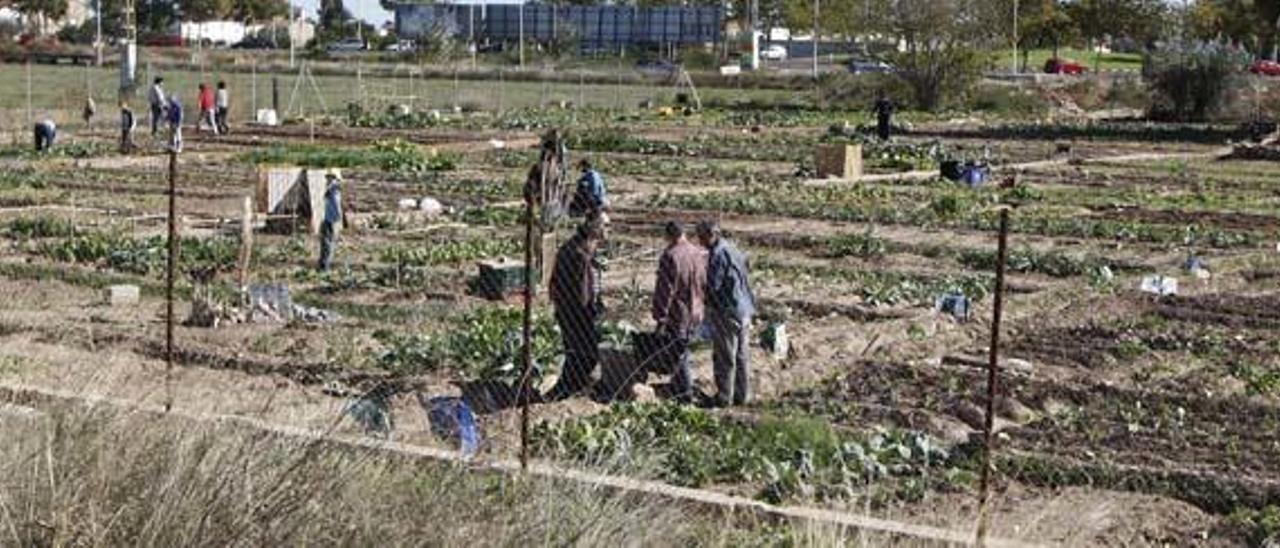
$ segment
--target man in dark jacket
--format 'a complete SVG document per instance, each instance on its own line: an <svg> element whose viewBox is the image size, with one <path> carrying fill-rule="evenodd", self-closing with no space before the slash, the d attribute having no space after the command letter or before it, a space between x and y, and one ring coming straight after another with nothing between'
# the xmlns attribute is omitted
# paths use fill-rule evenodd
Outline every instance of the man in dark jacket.
<svg viewBox="0 0 1280 548"><path fill-rule="evenodd" d="M720 405L744 405L749 401L750 323L755 311L755 298L749 285L747 260L744 254L722 237L719 226L713 221L703 221L696 227L700 243L709 250L706 290L706 310L712 333L714 374L717 388L716 403Z"/></svg>
<svg viewBox="0 0 1280 548"><path fill-rule="evenodd" d="M677 401L690 402L692 397L692 382L690 370L689 342L703 321L704 305L704 292L707 280L707 252L689 242L680 223L672 221L666 224L664 231L668 245L660 258L652 304L652 316L657 325L657 333L663 338L665 350L661 355L675 357L672 381L673 396Z"/></svg>
<svg viewBox="0 0 1280 548"><path fill-rule="evenodd" d="M891 138L892 118L895 108L894 104L885 93L881 93L873 108L877 118L877 135L880 140L887 141Z"/></svg>
<svg viewBox="0 0 1280 548"><path fill-rule="evenodd" d="M597 271L593 265L593 258L604 235L600 223L586 222L579 226L574 236L559 249L550 282L550 299L554 305L556 321L561 332L565 361L559 380L548 396L552 400L564 399L587 388L591 381L591 376L599 360L599 335L596 323L601 310L597 289L599 283Z"/></svg>

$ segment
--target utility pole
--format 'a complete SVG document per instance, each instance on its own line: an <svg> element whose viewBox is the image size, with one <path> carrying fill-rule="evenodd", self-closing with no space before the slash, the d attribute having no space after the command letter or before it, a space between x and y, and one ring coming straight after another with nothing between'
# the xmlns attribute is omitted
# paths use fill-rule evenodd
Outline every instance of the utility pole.
<svg viewBox="0 0 1280 548"><path fill-rule="evenodd" d="M758 0L751 0L749 12L749 31L751 43L751 49L750 66L752 71L756 71L760 69L759 44L757 35L758 15Z"/></svg>
<svg viewBox="0 0 1280 548"><path fill-rule="evenodd" d="M137 54L137 31L134 4L133 0L124 1L123 21L124 43L121 50L120 73L120 100L132 99L137 87L136 76Z"/></svg>
<svg viewBox="0 0 1280 548"><path fill-rule="evenodd" d="M477 68L478 45L476 41L474 9L476 5L472 4L468 6L469 22L469 28L471 48L472 68L473 70Z"/></svg>
<svg viewBox="0 0 1280 548"><path fill-rule="evenodd" d="M289 64L290 68L294 68L295 64L295 41L293 36L295 23L294 19L295 15L293 0L289 0L289 22L286 33L289 40Z"/></svg>
<svg viewBox="0 0 1280 548"><path fill-rule="evenodd" d="M518 10L519 16L519 65L522 69L525 64L524 13L524 2L520 1Z"/></svg>
<svg viewBox="0 0 1280 548"><path fill-rule="evenodd" d="M97 66L101 66L103 62L103 47L104 47L102 39L102 11L101 0L96 0L95 8L96 28L95 51L95 63Z"/></svg>
<svg viewBox="0 0 1280 548"><path fill-rule="evenodd" d="M818 79L819 75L818 60L820 39L819 41L820 25L820 0L813 0L813 19L813 50L812 69L814 81Z"/></svg>
<svg viewBox="0 0 1280 548"><path fill-rule="evenodd" d="M1012 26L1013 44L1012 74L1018 74L1018 27L1019 5L1019 0L1014 0L1013 7L1013 22Z"/></svg>

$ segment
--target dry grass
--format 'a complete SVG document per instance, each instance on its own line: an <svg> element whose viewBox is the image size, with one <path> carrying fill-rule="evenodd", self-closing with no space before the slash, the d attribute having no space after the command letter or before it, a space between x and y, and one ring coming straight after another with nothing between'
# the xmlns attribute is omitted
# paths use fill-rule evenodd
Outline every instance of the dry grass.
<svg viewBox="0 0 1280 548"><path fill-rule="evenodd" d="M249 432L232 427L158 422L155 416L61 409L37 421L0 415L0 512L0 545L29 546L103 545L180 546L391 545L653 545L724 544L728 535L704 518L694 519L669 504L542 480L479 475L448 466L416 462Z"/></svg>
<svg viewBox="0 0 1280 548"><path fill-rule="evenodd" d="M23 415L9 405L0 414L0 496L0 546L290 546L313 545L376 546L862 546L869 545L922 546L930 544L869 534L821 524L766 523L745 515L726 515L674 505L667 501L552 480L478 473L458 467L280 437L239 427L82 407L56 407L39 416Z"/></svg>

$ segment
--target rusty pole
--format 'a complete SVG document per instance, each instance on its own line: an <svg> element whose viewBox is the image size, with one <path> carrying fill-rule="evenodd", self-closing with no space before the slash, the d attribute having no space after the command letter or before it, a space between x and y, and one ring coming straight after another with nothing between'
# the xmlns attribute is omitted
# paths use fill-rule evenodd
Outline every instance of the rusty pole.
<svg viewBox="0 0 1280 548"><path fill-rule="evenodd" d="M522 344L522 372L518 396L521 406L520 454L521 470L527 470L529 456L528 445L532 368L532 305L533 275L532 271L534 238L534 193L526 191L524 269Z"/></svg>
<svg viewBox="0 0 1280 548"><path fill-rule="evenodd" d="M166 335L165 358L166 362L165 379L165 387L166 397L164 407L166 412L172 408L173 402L172 375L174 363L173 358L174 334L174 295L175 277L179 250L178 233L176 222L176 189L177 167L177 150L171 147L169 151L169 165L168 170L169 196L167 222L168 226L168 249L166 271Z"/></svg>
<svg viewBox="0 0 1280 548"><path fill-rule="evenodd" d="M984 430L984 447L980 483L979 522L976 535L976 546L984 547L990 521L989 508L990 488L994 439L994 408L998 387L998 366L1000 331L1003 309L1003 301L1009 222L1009 209L1006 205L1000 209L997 263L989 357Z"/></svg>

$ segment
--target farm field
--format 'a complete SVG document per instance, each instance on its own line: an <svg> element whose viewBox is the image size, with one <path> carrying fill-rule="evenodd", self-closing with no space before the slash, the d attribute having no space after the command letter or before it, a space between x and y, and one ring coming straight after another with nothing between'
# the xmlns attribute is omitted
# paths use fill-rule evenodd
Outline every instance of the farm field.
<svg viewBox="0 0 1280 548"><path fill-rule="evenodd" d="M1091 124L922 120L890 143L875 142L858 131L866 112L707 111L686 117L601 108L579 110L525 108L483 115L333 117L320 126L238 127L222 138L191 132L179 161L176 201L182 236L176 317L187 318L197 297L230 306L239 300L240 210L267 166L341 167L352 225L343 230L333 271L316 273L317 240L304 232L254 234L247 282L288 284L293 302L323 312L310 320L176 327L176 370L166 374L164 309L166 156L158 140L140 134L143 153L117 155L110 131L73 127L54 154L36 157L21 144L0 149L0 382L154 403L170 400L183 411L228 414L359 437L362 429L342 413L353 398L378 386L390 391L397 442L441 448L418 398L468 395L516 379L510 334L520 330L519 306L476 296L477 261L522 256L522 187L544 129L563 129L572 160L589 157L608 179L612 207L604 257L604 341L625 347L627 332L652 329L649 310L664 221L716 219L751 258L753 286L762 307L753 334L755 400L747 407L726 409L576 398L532 406L535 459L795 506L809 506L963 531L975 524L1000 204L1013 204L1001 355L991 534L1034 544L1224 546L1255 543L1275 532L1280 506L1280 271L1279 164L1225 158L1236 128L1113 122ZM483 442L477 459L508 460L519 455L519 409L477 407ZM827 144L862 144L867 177L860 180L815 180L814 149ZM562 357L550 305L540 294L533 324L539 387L550 388ZM932 175L947 158L986 159L995 169L992 184L971 188ZM783 357L760 348L770 323L785 323L792 349ZM141 287L138 305L106 306L102 290L118 283ZM973 315L965 320L934 310L937 299L956 293L971 299ZM713 393L710 348L695 347L695 384ZM1144 277L1177 277L1178 294L1159 297L1138 290ZM446 212L432 219L398 204L427 197L440 201ZM713 537L700 529L672 536L696 543ZM719 538L729 544L771 543L765 531L749 541ZM646 380L660 396L668 379L651 376ZM562 242L573 228L566 223L553 236ZM1015 187L996 186L1017 172Z"/></svg>

